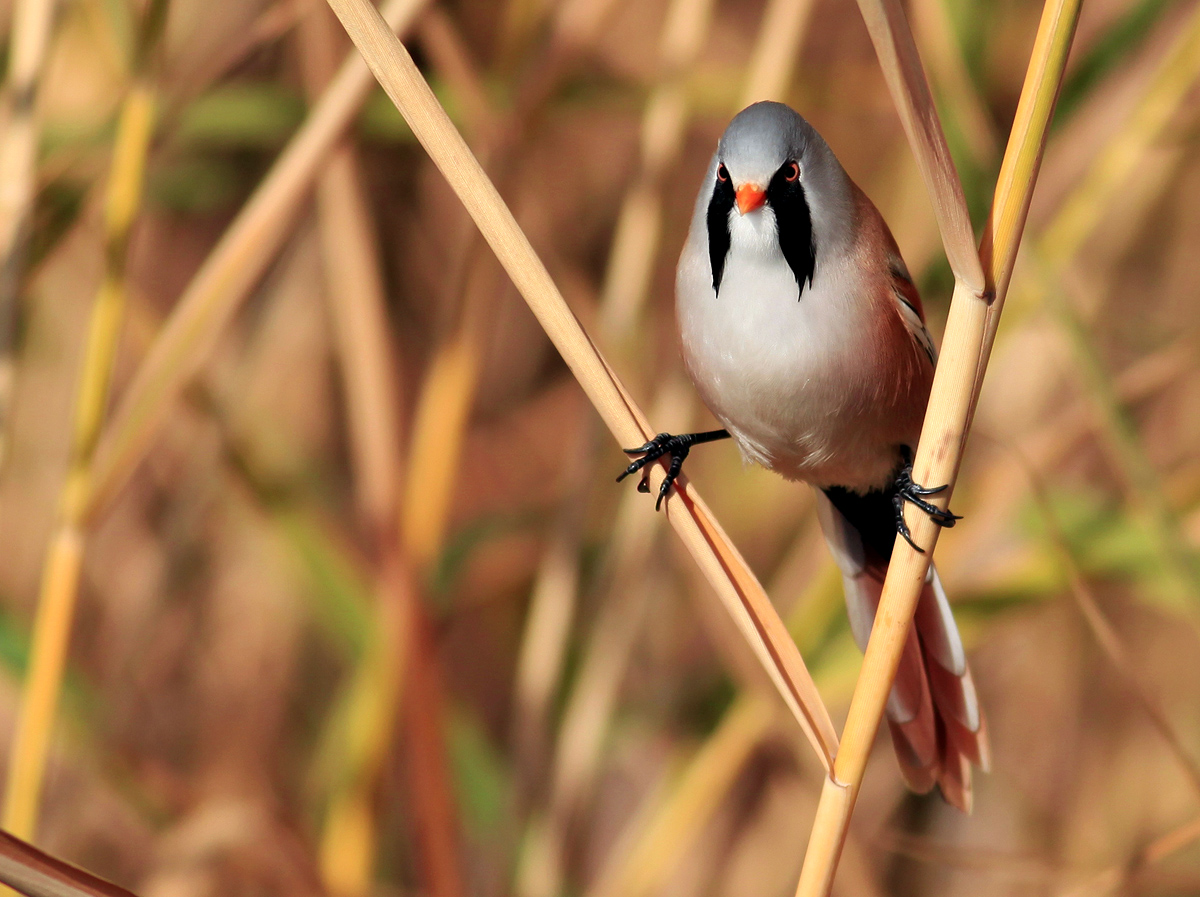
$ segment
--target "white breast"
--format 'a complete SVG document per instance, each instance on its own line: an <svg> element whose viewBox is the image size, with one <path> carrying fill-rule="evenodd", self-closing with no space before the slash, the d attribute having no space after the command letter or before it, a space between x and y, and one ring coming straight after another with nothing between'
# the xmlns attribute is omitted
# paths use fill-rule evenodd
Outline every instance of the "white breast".
<svg viewBox="0 0 1200 897"><path fill-rule="evenodd" d="M895 463L895 446L888 446L872 420L871 405L877 390L872 378L870 303L862 293L857 272L819 252L815 277L799 299L796 279L778 247L773 211L767 206L746 216L730 212L730 246L718 295L713 291L706 230L693 227L677 274L677 312L684 358L695 385L711 411L731 432L745 456L786 476L816 483L866 488L884 482Z"/></svg>

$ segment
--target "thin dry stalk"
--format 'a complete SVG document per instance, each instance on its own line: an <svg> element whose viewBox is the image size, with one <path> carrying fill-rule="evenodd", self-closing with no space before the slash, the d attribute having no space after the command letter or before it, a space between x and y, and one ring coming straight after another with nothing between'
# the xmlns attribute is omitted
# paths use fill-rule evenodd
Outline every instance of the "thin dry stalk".
<svg viewBox="0 0 1200 897"><path fill-rule="evenodd" d="M938 534L936 524L922 513L909 520L916 542L927 549L921 554L898 537L847 720L833 775L825 782L798 887L798 897L828 895L867 761ZM1078 17L1078 0L1059 0L1045 5L980 252L996 301L1001 301L1007 289L1042 156L1047 131ZM916 482L953 486L978 388L977 370L982 362L989 304L959 279L954 292L943 347L914 464ZM922 109L922 116L937 118L931 105ZM879 53L887 71L887 55Z"/></svg>
<svg viewBox="0 0 1200 897"><path fill-rule="evenodd" d="M982 96L975 90L950 19L947 3L942 0L920 0L911 6L916 32L933 75L933 82L944 98L944 107L952 110L956 123L969 150L978 165L991 166L999 153L999 140Z"/></svg>
<svg viewBox="0 0 1200 897"><path fill-rule="evenodd" d="M1073 260L1088 237L1092 234L1148 149L1156 142L1197 76L1200 65L1200 10L1193 14L1174 44L1166 53L1162 65L1128 121L1117 129L1088 171L1041 234L1038 243L1048 265L1061 271ZM989 317L985 348L978 377L983 379L982 363L988 356L995 339L1003 303L995 302Z"/></svg>
<svg viewBox="0 0 1200 897"><path fill-rule="evenodd" d="M756 44L750 60L741 99L742 107L761 100L784 101L791 79L793 69L810 20L814 4L813 0L770 0L764 12Z"/></svg>
<svg viewBox="0 0 1200 897"><path fill-rule="evenodd" d="M5 832L0 832L0 882L29 897L137 897L132 893L42 852L31 845Z"/></svg>
<svg viewBox="0 0 1200 897"><path fill-rule="evenodd" d="M859 6L876 50L886 80L933 205L949 263L958 284L979 298L985 294L985 281L962 188L942 130L916 47L899 0L859 0Z"/></svg>
<svg viewBox="0 0 1200 897"><path fill-rule="evenodd" d="M644 825L628 833L629 850L615 849L612 854L616 861L601 871L595 883L586 893L586 897L646 897L660 890L667 877L704 824L708 821L755 749L770 730L775 720L775 707L758 696L749 696L738 701L690 763L682 780L658 811L648 816Z"/></svg>
<svg viewBox="0 0 1200 897"><path fill-rule="evenodd" d="M356 897L370 893L378 845L373 796L393 738L407 660L411 655L411 603L416 601L414 578L394 532L399 497L400 435L396 374L385 304L386 300L374 232L353 145L347 139L332 151L317 183L317 206L327 295L346 402L356 508L377 560L374 618L364 660L353 682L353 697L363 730L338 752L339 770L333 774L334 789L326 811L319 853L322 878L333 895ZM312 6L300 31L309 95L319 96L336 73L338 24L324 5Z"/></svg>
<svg viewBox="0 0 1200 897"><path fill-rule="evenodd" d="M331 5L403 116L460 198L551 339L620 444L638 445L653 433L642 414L579 325L496 190L436 100L405 49L366 0L333 0ZM758 582L687 482L666 504L667 515L715 588L824 763L829 767L837 740L830 719L793 643ZM660 464L651 473L652 482L661 482L664 472Z"/></svg>
<svg viewBox="0 0 1200 897"><path fill-rule="evenodd" d="M17 302L23 270L31 208L36 188L36 160L40 129L37 117L37 104L56 0L19 0L14 3L7 76L0 103L0 184L0 467L4 462L7 451L7 430L15 377L14 345Z"/></svg>
<svg viewBox="0 0 1200 897"><path fill-rule="evenodd" d="M186 288L155 343L122 398L97 448L86 505L90 517L125 481L145 453L179 393L208 356L222 330L276 254L295 217L295 213L328 154L371 89L371 74L357 55L350 55L303 125ZM405 29L428 0L390 0L382 10L388 22L399 30Z"/></svg>
<svg viewBox="0 0 1200 897"><path fill-rule="evenodd" d="M400 436L397 366L393 355L379 252L354 145L345 140L332 151L322 170L317 186L317 207L329 310L346 401L356 508L369 528L376 534L390 531L399 492ZM336 74L338 25L324 5L313 5L300 31L309 95L317 98Z"/></svg>
<svg viewBox="0 0 1200 897"><path fill-rule="evenodd" d="M680 150L688 115L682 81L705 39L711 17L711 3L676 0L669 4L659 42L658 82L648 98L642 117L639 168L625 196L617 221L601 294L599 316L601 332L609 346L629 348L643 307L658 250L662 219L661 185L664 169ZM514 742L524 767L541 777L545 722L553 685L558 683L577 596L582 532L580 523L600 444L598 428L589 421L570 456L576 460L563 472L566 487L557 525L533 588L525 636L522 640L515 691ZM568 730L569 710L559 734L558 751L572 750L574 736L585 735L579 747L586 755L597 745L611 704L588 702L600 714L588 718L595 724L584 732ZM576 804L560 790L559 765L556 761L546 836L555 842L554 852L561 852L565 836L565 806ZM613 591L595 631L598 635L613 603L627 604L624 593ZM609 556L617 565L625 541L618 525L616 542ZM586 682L582 675L567 705L575 706ZM606 633L630 632L628 625L604 625ZM605 669L617 676L626 653L617 649L617 667ZM657 529L652 519L644 527L651 542ZM689 396L675 396L681 407L690 405ZM595 638L587 650L590 659L598 647ZM548 882L555 877L548 873L533 878ZM595 679L587 691L595 696ZM548 890L556 893L560 886L555 882Z"/></svg>
<svg viewBox="0 0 1200 897"><path fill-rule="evenodd" d="M2 826L19 837L34 835L45 770L63 676L77 596L83 549L83 523L92 457L103 422L120 335L126 292L126 257L130 231L141 203L145 166L155 118L155 88L144 59L156 44L166 13L166 0L156 0L148 9L135 67L137 73L121 108L104 206L105 272L91 315L77 395L69 468L60 495L59 516L46 558L34 625L33 640L8 772Z"/></svg>
<svg viewBox="0 0 1200 897"><path fill-rule="evenodd" d="M645 302L659 246L662 221L661 189L663 176L680 154L688 115L684 78L708 33L713 4L711 0L675 0L669 4L659 46L659 79L644 108L640 133L640 155L638 173L624 197L617 221L601 293L600 330L607 344L620 347L628 343Z"/></svg>
<svg viewBox="0 0 1200 897"><path fill-rule="evenodd" d="M1125 886L1140 872L1200 840L1200 816L1153 841L1124 863L1116 865L1063 892L1061 897L1103 897L1110 894L1125 892Z"/></svg>
<svg viewBox="0 0 1200 897"><path fill-rule="evenodd" d="M1039 477L1031 466L1026 465L1035 498L1055 551L1066 574L1072 596L1100 648L1167 745L1193 789L1200 795L1200 768L1184 746L1182 740L1171 724L1160 703L1143 683L1137 672L1136 667L1112 625L1100 608L1080 569L1073 551Z"/></svg>

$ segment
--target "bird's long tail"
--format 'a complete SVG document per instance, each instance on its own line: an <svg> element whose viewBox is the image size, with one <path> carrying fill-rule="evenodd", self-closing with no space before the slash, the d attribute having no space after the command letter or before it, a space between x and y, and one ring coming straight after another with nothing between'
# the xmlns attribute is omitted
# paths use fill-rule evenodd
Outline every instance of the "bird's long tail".
<svg viewBox="0 0 1200 897"><path fill-rule="evenodd" d="M936 570L931 564L885 712L903 777L912 790L926 794L936 783L947 801L967 813L972 803L971 764L988 771L990 760L986 727L954 617ZM823 532L842 573L851 629L861 650L865 649L881 594L891 548L888 542L884 557L879 513L890 514L890 497L878 502L839 501L837 505L825 493L817 491L818 510ZM871 515L871 520L856 520L865 513Z"/></svg>

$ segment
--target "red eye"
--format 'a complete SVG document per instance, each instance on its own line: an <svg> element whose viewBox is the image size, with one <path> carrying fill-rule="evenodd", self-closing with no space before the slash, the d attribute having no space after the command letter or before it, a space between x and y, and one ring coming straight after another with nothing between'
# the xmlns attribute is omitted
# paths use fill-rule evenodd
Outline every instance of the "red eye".
<svg viewBox="0 0 1200 897"><path fill-rule="evenodd" d="M717 177L719 181L724 182L729 181L729 176L727 170L723 164L719 164L717 171Z"/></svg>
<svg viewBox="0 0 1200 897"><path fill-rule="evenodd" d="M793 161L788 163L785 167L786 172L785 176L785 180L789 182L793 182L797 180L800 173L798 164Z"/></svg>

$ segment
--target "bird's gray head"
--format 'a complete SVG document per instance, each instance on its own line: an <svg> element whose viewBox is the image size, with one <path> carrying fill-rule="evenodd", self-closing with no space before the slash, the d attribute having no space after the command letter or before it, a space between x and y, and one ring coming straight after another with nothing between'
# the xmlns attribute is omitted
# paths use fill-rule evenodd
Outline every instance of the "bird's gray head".
<svg viewBox="0 0 1200 897"><path fill-rule="evenodd" d="M848 233L851 211L848 178L825 141L806 120L788 106L773 102L759 102L744 109L733 119L722 136L711 166L706 217L714 288L719 294L721 277L731 244L731 229L740 226L736 217L767 215L774 221L778 247L796 277L799 296L818 274L820 256L838 246Z"/></svg>

